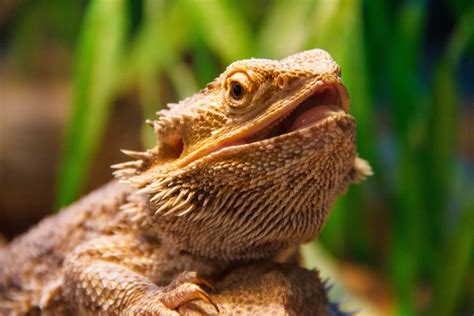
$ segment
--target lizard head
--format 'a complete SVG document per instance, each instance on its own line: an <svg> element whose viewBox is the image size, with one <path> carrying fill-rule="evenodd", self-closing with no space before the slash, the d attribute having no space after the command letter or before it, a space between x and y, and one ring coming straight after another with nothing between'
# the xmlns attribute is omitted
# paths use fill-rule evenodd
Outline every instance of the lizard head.
<svg viewBox="0 0 474 316"><path fill-rule="evenodd" d="M128 211L142 224L154 229L181 249L202 256L232 259L264 257L292 245L309 241L319 232L325 221L333 200L346 189L349 183L360 180L370 173L370 166L356 156L355 135L355 119L349 115L349 97L340 78L340 68L326 51L317 49L299 53L280 60L252 59L234 62L217 78L201 91L161 112L158 120L149 122L157 133L157 146L145 152L125 152L139 160L117 165L116 175L138 189L136 203L141 203L140 207L130 203Z"/></svg>

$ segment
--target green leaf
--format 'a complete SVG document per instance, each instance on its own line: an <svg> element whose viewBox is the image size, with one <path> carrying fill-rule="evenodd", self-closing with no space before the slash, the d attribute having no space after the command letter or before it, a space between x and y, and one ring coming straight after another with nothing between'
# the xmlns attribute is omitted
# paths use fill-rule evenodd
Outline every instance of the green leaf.
<svg viewBox="0 0 474 316"><path fill-rule="evenodd" d="M202 38L206 40L209 46L215 51L225 64L227 64L239 59L251 57L253 51L252 46L252 34L249 29L243 18L231 2L212 0L205 1L199 0L182 0L183 4L187 6L188 18L197 28L201 34Z"/></svg>
<svg viewBox="0 0 474 316"><path fill-rule="evenodd" d="M423 198L424 179L422 171L423 164L420 151L421 134L424 127L426 111L426 92L423 88L417 70L421 51L420 47L423 40L426 10L426 1L405 1L396 11L396 17L392 36L393 40L388 42L386 54L388 60L389 74L388 79L392 88L393 102L390 108L390 118L394 126L394 138L397 151L396 164L394 172L393 195L393 204L392 217L393 225L389 258L389 266L394 289L398 299L397 314L402 315L415 314L415 303L414 296L417 283L422 274L428 274L430 249L427 234L428 226L426 220L430 215Z"/></svg>
<svg viewBox="0 0 474 316"><path fill-rule="evenodd" d="M124 15L125 11L125 5L123 0L110 1L106 0L97 0L90 3L85 18L79 41L74 77L72 111L64 139L62 155L62 162L59 170L56 206L60 207L68 204L77 198L86 179L90 164L101 139L110 109L113 89L121 55L123 42L126 26Z"/></svg>
<svg viewBox="0 0 474 316"><path fill-rule="evenodd" d="M471 253L474 248L474 234L473 232L474 222L474 193L471 189L470 198L463 209L462 216L459 221L457 227L448 240L443 246L438 263L436 276L433 293L432 304L428 315L448 316L456 314L456 307L462 296L466 292L467 282L472 266Z"/></svg>
<svg viewBox="0 0 474 316"><path fill-rule="evenodd" d="M469 197L464 203L460 219L454 232L449 232L445 218L448 214L442 212L448 209L448 205L453 196L456 140L456 130L458 123L460 98L456 82L456 68L464 52L468 50L469 44L474 38L474 27L471 23L474 19L474 7L462 16L448 44L446 53L440 63L436 72L433 88L432 110L429 119L429 129L428 154L430 159L427 163L428 173L427 171L430 208L436 217L432 229L432 239L437 238L436 255L434 265L435 278L434 291L430 313L442 316L456 314L456 302L460 299L470 268L471 254L474 244L474 207L473 190L466 189L463 196ZM439 251L440 238L444 235L448 235L447 240L443 240L442 252ZM449 259L449 264L445 261Z"/></svg>

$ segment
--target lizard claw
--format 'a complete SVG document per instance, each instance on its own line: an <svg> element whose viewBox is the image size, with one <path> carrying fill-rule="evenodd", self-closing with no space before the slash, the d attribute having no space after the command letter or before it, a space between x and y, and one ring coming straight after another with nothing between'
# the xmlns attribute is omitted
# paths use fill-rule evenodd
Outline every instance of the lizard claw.
<svg viewBox="0 0 474 316"><path fill-rule="evenodd" d="M201 289L197 292L198 297L207 303L212 305L215 309L217 313L219 313L219 309L218 307L212 300L206 292Z"/></svg>
<svg viewBox="0 0 474 316"><path fill-rule="evenodd" d="M170 284L167 288L171 289L175 289L176 288L182 284L187 283L192 283L198 285L202 285L211 290L215 289L214 285L207 279L198 275L196 272L192 271L185 271L178 275Z"/></svg>
<svg viewBox="0 0 474 316"><path fill-rule="evenodd" d="M205 278L199 277L197 277L194 281L193 283L200 285L203 285L211 291L215 289L214 285L211 282Z"/></svg>
<svg viewBox="0 0 474 316"><path fill-rule="evenodd" d="M179 285L173 288L167 287L159 290L159 293L150 293L144 297L130 308L127 315L158 315L169 316L188 315L191 311L191 315L196 315L192 313L193 309L193 304L187 304L197 300L201 300L213 306L213 307L219 315L219 309L215 303L211 299L209 295L197 284L187 282Z"/></svg>
<svg viewBox="0 0 474 316"><path fill-rule="evenodd" d="M210 281L197 275L197 272L184 272L173 279L173 281L167 286L160 289L157 295L150 294L134 308L130 314L151 315L168 315L189 314L193 315L194 304L187 304L197 300L201 300L205 303L212 305L216 312L219 313L219 308L212 300L208 294L200 287L203 286L210 289L214 288Z"/></svg>
<svg viewBox="0 0 474 316"><path fill-rule="evenodd" d="M173 310L175 310L180 307L196 299L200 299L207 303L211 304L217 312L219 312L219 308L211 299L207 293L196 284L192 283L183 283L172 290L168 292L163 293L161 301L165 306Z"/></svg>

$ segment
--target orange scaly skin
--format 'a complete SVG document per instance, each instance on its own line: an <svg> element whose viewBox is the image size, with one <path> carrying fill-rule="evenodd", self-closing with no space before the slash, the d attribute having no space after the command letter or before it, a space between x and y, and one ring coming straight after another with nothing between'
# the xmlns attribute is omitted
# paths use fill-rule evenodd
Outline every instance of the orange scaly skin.
<svg viewBox="0 0 474 316"><path fill-rule="evenodd" d="M295 54L279 61L258 59L237 61L203 90L161 112L158 120L149 122L157 134L157 146L144 152L124 152L137 160L114 166L119 181L113 181L41 223L0 251L0 314L25 315L37 314L134 315L222 314L326 315L327 298L317 274L298 267L295 263L277 264L275 258L305 242L312 240L322 228L334 199L345 190L351 182L358 182L371 173L369 165L355 154L355 120L348 113L349 99L340 79L340 69L325 51L316 49Z"/></svg>

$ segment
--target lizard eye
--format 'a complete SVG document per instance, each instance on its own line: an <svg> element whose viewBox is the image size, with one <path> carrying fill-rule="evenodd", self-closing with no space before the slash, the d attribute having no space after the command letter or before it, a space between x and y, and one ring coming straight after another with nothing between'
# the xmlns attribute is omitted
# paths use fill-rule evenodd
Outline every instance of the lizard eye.
<svg viewBox="0 0 474 316"><path fill-rule="evenodd" d="M232 96L235 100L239 100L242 98L244 91L243 87L237 82L233 82L231 85L231 90Z"/></svg>
<svg viewBox="0 0 474 316"><path fill-rule="evenodd" d="M255 89L254 85L248 73L242 71L238 71L230 74L226 79L223 87L225 90L226 101L228 105L230 111L237 115L241 114L247 110L252 94Z"/></svg>

